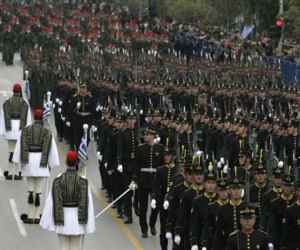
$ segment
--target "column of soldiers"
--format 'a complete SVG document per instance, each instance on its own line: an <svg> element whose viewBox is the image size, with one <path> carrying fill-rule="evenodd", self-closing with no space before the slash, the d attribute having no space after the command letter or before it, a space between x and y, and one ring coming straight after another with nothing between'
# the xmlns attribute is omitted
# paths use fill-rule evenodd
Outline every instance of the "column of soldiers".
<svg viewBox="0 0 300 250"><path fill-rule="evenodd" d="M160 243L163 250L172 242L173 249L229 249L299 249L299 241L296 236L299 231L299 192L298 159L299 153L298 118L299 88L287 86L274 77L251 71L228 70L223 74L216 70L198 74L187 72L168 73L166 77L145 74L139 79L132 76L136 73L133 69L126 78L119 72L115 75L109 67L98 67L100 63L89 57L80 57L84 54L92 55L91 48L98 48L78 36L72 36L60 49L62 54L57 54L59 48L53 45L53 50L44 50L48 45L43 45L41 54L36 47L30 61L30 81L46 83L41 95L32 89L33 97L37 101L31 101L32 107L41 103L46 89L52 88L56 128L60 140L66 140L71 148L77 150L84 132L83 123L97 127L96 138L98 149L99 170L102 186L107 194L108 201L112 201L125 191L132 180L138 184L138 190L129 193L115 205L119 216L127 224L134 223L133 209L138 216L142 237L146 238L157 234L156 223L160 218ZM39 219L34 217L23 216L24 222L35 223ZM34 190L29 189L29 200L32 207ZM127 53L115 53L112 47L110 52L121 58ZM51 62L52 56L57 60L57 65ZM143 63L151 61L151 55ZM55 88L47 86L50 81ZM150 207L150 218L146 215ZM36 201L39 194L36 190Z"/></svg>

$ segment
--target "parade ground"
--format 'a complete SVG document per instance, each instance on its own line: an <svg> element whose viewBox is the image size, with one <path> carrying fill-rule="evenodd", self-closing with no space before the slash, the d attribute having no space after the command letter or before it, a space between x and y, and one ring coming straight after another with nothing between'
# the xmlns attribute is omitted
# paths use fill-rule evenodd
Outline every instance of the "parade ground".
<svg viewBox="0 0 300 250"><path fill-rule="evenodd" d="M3 170L8 166L8 148L5 140L1 138L0 143L0 195L1 199L0 206L0 250L48 250L59 249L57 235L43 230L37 225L25 225L20 219L20 214L26 212L26 204L27 196L26 181L6 181L3 175ZM138 218L134 216L134 223L131 225L125 225L122 220L118 219L114 209L110 209L108 212L96 220L96 233L89 235L85 238L85 250L115 250L119 249L126 250L155 250L159 249L159 237L151 236L146 239L141 239L138 223ZM11 94L12 85L17 82L21 82L24 87L22 78L23 74L22 64L18 55L15 55L15 64L12 66L5 66L0 59L0 101L1 105ZM93 194L95 214L107 205L105 195L100 189L101 185L94 146L92 142L89 147L89 159L87 165L87 177L90 181ZM64 170L64 161L67 150L67 146L64 142L60 143L57 142L59 147L61 166L52 171L51 177L45 185L42 197L43 202L54 178ZM159 225L157 225L157 231L159 231Z"/></svg>

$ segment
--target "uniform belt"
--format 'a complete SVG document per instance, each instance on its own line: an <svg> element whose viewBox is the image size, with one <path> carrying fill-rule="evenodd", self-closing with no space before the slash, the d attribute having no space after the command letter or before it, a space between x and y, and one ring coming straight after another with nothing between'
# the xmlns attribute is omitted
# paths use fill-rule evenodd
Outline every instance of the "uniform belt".
<svg viewBox="0 0 300 250"><path fill-rule="evenodd" d="M20 117L20 114L12 114L11 117L11 119L20 119L21 115Z"/></svg>
<svg viewBox="0 0 300 250"><path fill-rule="evenodd" d="M38 146L30 146L28 151L31 152L42 152L42 148Z"/></svg>
<svg viewBox="0 0 300 250"><path fill-rule="evenodd" d="M78 115L85 116L91 115L91 112L78 112Z"/></svg>
<svg viewBox="0 0 300 250"><path fill-rule="evenodd" d="M157 170L154 168L141 168L140 171L142 172L155 173L156 173Z"/></svg>

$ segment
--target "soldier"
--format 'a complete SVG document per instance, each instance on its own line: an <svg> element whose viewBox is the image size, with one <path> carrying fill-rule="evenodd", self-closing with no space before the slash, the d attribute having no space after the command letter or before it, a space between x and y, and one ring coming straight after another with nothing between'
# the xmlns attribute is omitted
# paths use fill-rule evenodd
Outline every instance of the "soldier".
<svg viewBox="0 0 300 250"><path fill-rule="evenodd" d="M126 129L122 132L121 147L122 169L120 169L122 174L122 183L124 190L129 185L131 180L133 176L133 172L136 167L136 153L138 146L138 134L136 122L136 116L134 112L130 112L128 117ZM129 192L123 199L124 207L124 214L126 218L125 224L132 224L132 201L133 193Z"/></svg>
<svg viewBox="0 0 300 250"><path fill-rule="evenodd" d="M154 178L156 172L158 167L164 164L163 158L164 150L162 144L155 144L154 140L156 135L156 131L152 127L146 128L144 139L145 143L139 146L137 150L136 168L134 178L138 184L139 194L139 221L143 238L148 238L148 228L147 217L148 201L149 195L151 195ZM156 235L156 231L155 226L158 214L158 209L152 209L150 219L150 227L152 235Z"/></svg>
<svg viewBox="0 0 300 250"><path fill-rule="evenodd" d="M48 196L45 205L40 223L40 225L43 229L57 233L59 240L61 250L72 249L76 250L83 249L84 238L85 234L89 234L95 232L95 220L92 195L89 186L88 180L78 175L77 171L78 169L78 154L74 151L68 151L66 158L66 164L67 168L66 171L54 179L51 191Z"/></svg>
<svg viewBox="0 0 300 250"><path fill-rule="evenodd" d="M240 209L239 215L240 219L239 222L241 226L241 230L236 230L230 234L229 238L226 245L226 250L238 250L247 249L252 250L256 249L267 250L273 249L272 247L273 245L270 240L268 234L263 231L255 229L256 220L255 207L251 205L247 204L243 204Z"/></svg>
<svg viewBox="0 0 300 250"><path fill-rule="evenodd" d="M162 250L167 250L168 246L168 242L165 236L166 234L167 214L167 210L163 206L163 202L167 194L170 190L173 184L173 178L177 172L177 168L175 165L176 152L174 150L166 148L164 154L164 166L158 167L153 185L153 190L151 204L151 208L156 210L157 206L159 210L160 222L160 244Z"/></svg>
<svg viewBox="0 0 300 250"><path fill-rule="evenodd" d="M287 208L284 216L283 233L282 241L280 245L281 249L294 250L299 250L300 248L300 240L299 236L300 230L300 222L299 218L300 212L300 184L299 180L298 180L295 185L296 191L296 198L295 203L291 205Z"/></svg>
<svg viewBox="0 0 300 250"><path fill-rule="evenodd" d="M94 121L94 115L96 106L94 105L92 96L90 92L89 92L86 84L85 83L81 83L79 88L79 92L73 97L72 104L72 108L71 112L73 112L73 115L71 123L73 129L74 145L76 150L78 150L80 145L81 139L84 134L83 127L84 124L88 124L90 128ZM89 142L89 137L88 139L88 144Z"/></svg>
<svg viewBox="0 0 300 250"><path fill-rule="evenodd" d="M228 204L221 207L219 211L218 218L218 222L214 238L213 247L214 250L222 250L226 244L229 236L233 231L238 230L239 226L239 213L242 202L243 197L242 190L244 186L244 182L240 180L240 176L238 174L237 167L235 167L231 177L232 178L229 191L230 199Z"/></svg>
<svg viewBox="0 0 300 250"><path fill-rule="evenodd" d="M12 163L13 153L14 152L17 140L19 137L22 129L27 126L31 124L31 114L28 103L22 98L22 89L20 84L16 83L13 87L13 96L4 102L1 112L0 123L0 134L7 140L9 152L9 163ZM13 179L13 176L8 172L12 169L7 169L4 173L5 179L9 180ZM21 172L19 172L19 175L15 175L14 179L19 180L21 179Z"/></svg>
<svg viewBox="0 0 300 250"><path fill-rule="evenodd" d="M266 223L266 226L265 231L269 233L271 229L270 230L270 225L269 221L270 217L271 202L276 199L280 197L282 191L281 187L282 181L283 162L279 162L278 165L273 168L273 170L271 180L271 184L270 188L263 198L263 205L264 219Z"/></svg>
<svg viewBox="0 0 300 250"><path fill-rule="evenodd" d="M182 249L186 250L190 250L190 228L192 207L194 198L198 196L202 196L204 191L203 185L205 176L204 175L204 170L200 164L194 165L191 161L189 164L192 172L191 180L191 184L189 188L183 193L177 217L176 225L175 230L175 235L174 239L175 243L179 246L182 241Z"/></svg>
<svg viewBox="0 0 300 250"><path fill-rule="evenodd" d="M207 215L204 221L204 225L203 234L201 239L201 243L202 247L206 247L206 249L211 250L213 245L213 237L215 234L218 221L218 217L220 209L225 205L227 205L229 201L228 198L228 182L225 178L227 174L228 169L224 168L217 171L220 172L220 173L218 177L217 184L217 200L208 204Z"/></svg>
<svg viewBox="0 0 300 250"><path fill-rule="evenodd" d="M50 176L50 169L59 165L59 157L56 144L51 132L51 131L43 127L43 109L36 109L34 112L34 116L35 122L31 125L24 128L17 141L17 142L13 157L13 162L22 164L22 174L27 177L28 191L29 192L28 199L29 214L22 214L21 217L24 223L33 224L38 224L40 220L40 197L42 190L44 180Z"/></svg>
<svg viewBox="0 0 300 250"><path fill-rule="evenodd" d="M263 208L264 200L263 200L267 191L268 191L267 174L265 167L260 163L256 166L256 167L254 171L254 184L250 186L250 192L249 199L250 203L256 204L258 207L258 212L257 217L258 215L258 221L262 229L266 229L266 222L264 216L264 212Z"/></svg>
<svg viewBox="0 0 300 250"><path fill-rule="evenodd" d="M193 202L191 217L190 234L190 242L192 250L198 250L199 246L203 245L202 238L203 240L203 233L205 221L207 217L209 204L213 203L217 200L216 187L217 189L216 179L216 175L213 168L212 162L209 162L208 170L205 176L204 191L203 195L196 197Z"/></svg>
<svg viewBox="0 0 300 250"><path fill-rule="evenodd" d="M283 234L283 226L285 222L285 218L284 216L287 208L295 202L294 189L294 180L292 175L291 174L291 169L289 169L288 173L283 177L282 188L282 192L280 196L272 201L271 200L270 209L270 235L274 244L274 249L276 250L280 249L280 244L282 240Z"/></svg>

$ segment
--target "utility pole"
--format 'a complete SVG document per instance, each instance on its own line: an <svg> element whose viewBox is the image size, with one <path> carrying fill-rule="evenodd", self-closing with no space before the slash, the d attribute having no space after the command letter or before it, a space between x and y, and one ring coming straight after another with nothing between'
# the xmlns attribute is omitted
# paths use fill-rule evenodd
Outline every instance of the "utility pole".
<svg viewBox="0 0 300 250"><path fill-rule="evenodd" d="M285 22L281 28L281 35L278 46L278 54L281 55L282 55L283 45L284 38ZM284 0L279 0L279 11L278 16L282 18L284 13Z"/></svg>

